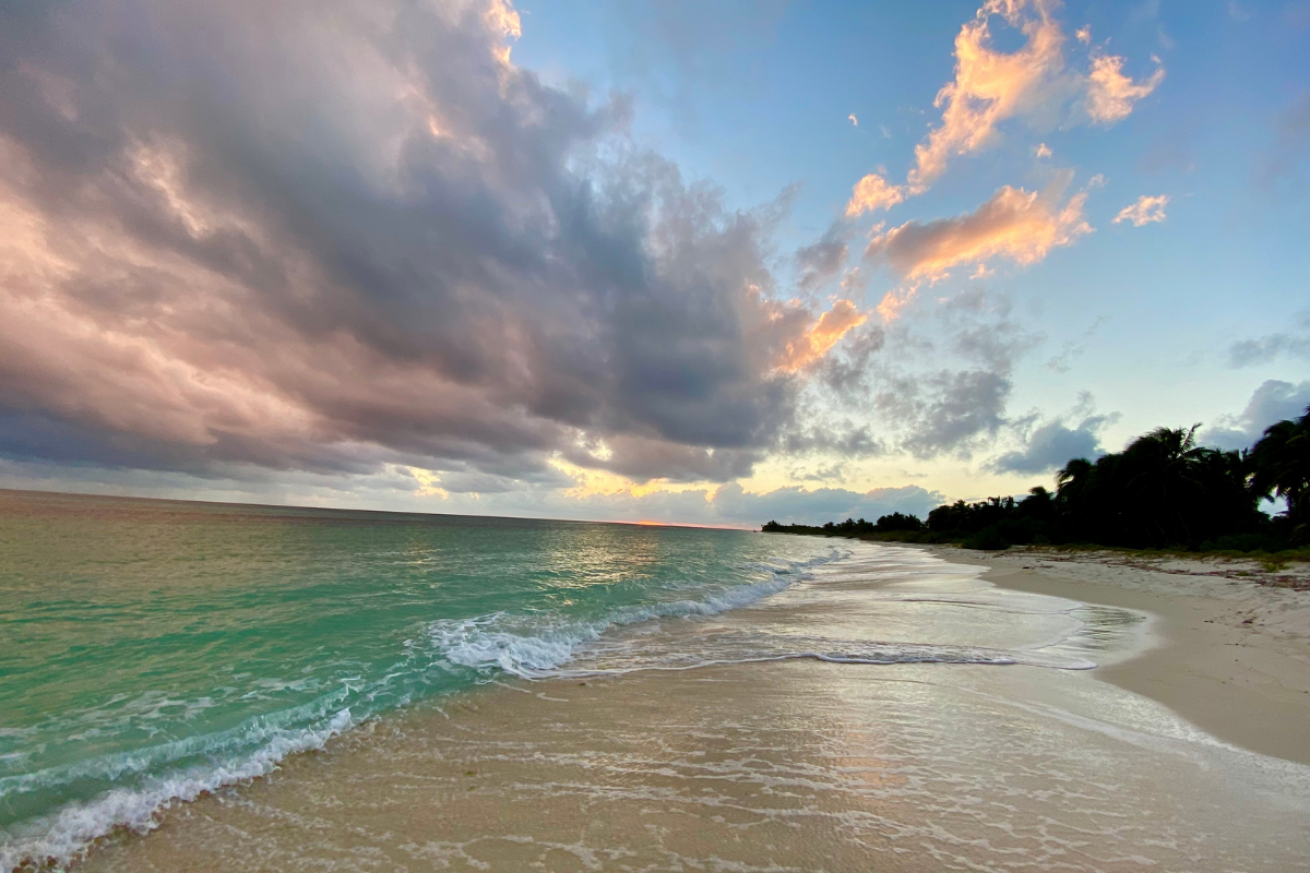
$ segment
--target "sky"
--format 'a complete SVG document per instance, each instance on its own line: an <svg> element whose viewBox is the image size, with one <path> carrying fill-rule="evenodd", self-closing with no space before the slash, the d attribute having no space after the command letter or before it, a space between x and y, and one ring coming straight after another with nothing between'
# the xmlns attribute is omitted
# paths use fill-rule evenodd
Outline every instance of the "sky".
<svg viewBox="0 0 1310 873"><path fill-rule="evenodd" d="M945 501L1025 493L1074 457L1095 458L1158 426L1199 426L1203 442L1226 449L1248 448L1268 425L1310 405L1310 1L795 3L773 0L578 2L574 0L231 0L59 0L0 6L0 487L373 509L737 526L925 512Z"/></svg>

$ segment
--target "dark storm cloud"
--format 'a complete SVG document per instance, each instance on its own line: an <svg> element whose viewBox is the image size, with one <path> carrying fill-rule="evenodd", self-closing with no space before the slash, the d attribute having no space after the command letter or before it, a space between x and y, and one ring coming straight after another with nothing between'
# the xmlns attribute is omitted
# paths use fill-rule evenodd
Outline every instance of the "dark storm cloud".
<svg viewBox="0 0 1310 873"><path fill-rule="evenodd" d="M817 321L809 309L776 303L764 253L780 209L730 212L714 189L685 182L673 164L633 148L625 135L628 102L551 88L507 62L506 46L517 21L500 3L224 2L104 1L5 5L0 11L0 325L0 450L11 456L202 472L215 466L361 472L385 463L412 463L490 477L540 479L555 455L638 478L725 479L745 475L791 422L798 384L776 365Z"/></svg>

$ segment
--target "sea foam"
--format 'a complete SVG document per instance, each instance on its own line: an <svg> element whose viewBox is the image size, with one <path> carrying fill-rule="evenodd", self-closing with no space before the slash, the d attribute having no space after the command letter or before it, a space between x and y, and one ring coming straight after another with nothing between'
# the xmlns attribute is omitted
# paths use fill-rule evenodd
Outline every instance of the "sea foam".
<svg viewBox="0 0 1310 873"><path fill-rule="evenodd" d="M206 792L259 778L273 771L281 760L293 754L322 748L329 739L350 728L353 722L349 708L334 714L320 726L296 730L278 731L253 753L149 779L138 788L113 788L88 803L68 803L53 815L30 819L10 831L8 839L0 843L0 870L14 870L26 866L57 867L80 859L95 841L122 827L142 835L158 826L160 813L172 805L192 801Z"/></svg>
<svg viewBox="0 0 1310 873"><path fill-rule="evenodd" d="M827 556L779 565L754 564L756 571L768 573L768 578L707 593L702 599L683 599L617 608L598 618L588 620L572 619L557 615L498 612L469 619L433 621L427 630L432 644L444 659L455 665L480 671L495 668L521 678L545 678L575 657L581 647L599 640L607 630L662 619L713 615L752 604L781 591L806 575L805 570L845 557L849 552L835 550Z"/></svg>

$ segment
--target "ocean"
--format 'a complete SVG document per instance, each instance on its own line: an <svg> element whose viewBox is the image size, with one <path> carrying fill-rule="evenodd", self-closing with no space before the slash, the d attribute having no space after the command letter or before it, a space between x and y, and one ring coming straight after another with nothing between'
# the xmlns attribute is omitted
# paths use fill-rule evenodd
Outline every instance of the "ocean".
<svg viewBox="0 0 1310 873"><path fill-rule="evenodd" d="M85 863L90 870L483 869L780 869L787 852L803 850L795 869L857 869L906 849L886 834L914 833L922 869L1003 868L1044 858L1066 869L1122 869L1089 862L1084 843L1120 860L1231 858L1255 830L1230 814L1178 805L1170 786L1212 802L1240 788L1248 817L1271 829L1268 870L1298 855L1310 783L1305 769L1222 746L1152 703L1094 680L1064 681L1139 647L1149 624L1143 615L992 588L974 567L948 564L916 550L817 538L722 530L215 504L0 491L0 870ZM1241 785L1286 787L1269 810ZM1169 847L1137 852L1133 829Z"/></svg>
<svg viewBox="0 0 1310 873"><path fill-rule="evenodd" d="M289 754L321 746L328 738L382 713L503 676L545 676L610 629L661 617L713 614L778 591L814 565L840 557L841 549L828 542L705 529L232 505L0 491L0 868L8 870L27 857L66 859L115 827L145 829L163 804L264 774Z"/></svg>

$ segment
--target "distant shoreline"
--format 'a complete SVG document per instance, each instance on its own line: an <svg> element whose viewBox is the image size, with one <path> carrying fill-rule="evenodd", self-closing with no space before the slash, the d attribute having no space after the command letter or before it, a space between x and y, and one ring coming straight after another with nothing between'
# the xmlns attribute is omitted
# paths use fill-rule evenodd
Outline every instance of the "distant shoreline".
<svg viewBox="0 0 1310 873"><path fill-rule="evenodd" d="M793 525L791 529L761 530L768 533L850 539L879 544L956 549L963 553L977 555L999 554L1008 550L1018 554L1026 550L1048 551L1059 554L1100 553L1117 555L1127 559L1151 559L1174 557L1190 560L1252 561L1262 564L1270 562L1277 564L1295 562L1310 563L1310 548L1295 547L1273 552L1259 550L1245 551L1226 549L1187 549L1179 548L1141 549L1095 543L1076 542L1052 544L1012 544L997 548L965 546L965 537L953 537L934 534L928 531L901 531L864 533L856 534L826 531L822 527ZM1310 587L1310 572L1305 584Z"/></svg>

